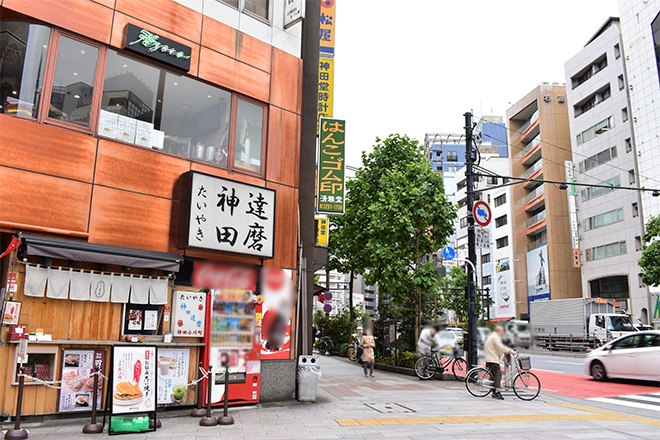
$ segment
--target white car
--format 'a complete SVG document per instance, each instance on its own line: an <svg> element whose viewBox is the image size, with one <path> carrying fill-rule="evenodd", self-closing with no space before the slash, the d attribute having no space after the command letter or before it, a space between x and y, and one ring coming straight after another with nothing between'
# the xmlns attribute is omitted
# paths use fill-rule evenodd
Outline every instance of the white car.
<svg viewBox="0 0 660 440"><path fill-rule="evenodd" d="M454 352L458 349L459 344L456 336L453 332L445 330L444 331L440 331L435 334L434 337L435 346L438 347L440 352L444 354L450 354Z"/></svg>
<svg viewBox="0 0 660 440"><path fill-rule="evenodd" d="M652 381L660 381L660 330L650 330L624 336L609 342L602 346L588 353L584 362L585 373L597 380L605 380L609 378L633 379Z"/></svg>
<svg viewBox="0 0 660 440"><path fill-rule="evenodd" d="M447 327L446 330L454 334L455 334L457 341L459 346L463 346L464 341L463 334L464 330L462 328L458 327Z"/></svg>

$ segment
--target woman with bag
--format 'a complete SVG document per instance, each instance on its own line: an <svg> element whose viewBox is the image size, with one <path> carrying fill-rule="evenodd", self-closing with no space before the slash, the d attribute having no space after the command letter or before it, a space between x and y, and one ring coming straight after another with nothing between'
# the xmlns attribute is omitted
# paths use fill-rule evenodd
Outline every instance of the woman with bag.
<svg viewBox="0 0 660 440"><path fill-rule="evenodd" d="M366 378L369 376L374 377L373 371L374 367L375 358L374 353L375 342L373 334L373 325L371 321L367 326L365 333L362 337L360 345L362 346L363 350L361 359L363 363L363 370ZM369 375L368 372L368 368L369 370Z"/></svg>

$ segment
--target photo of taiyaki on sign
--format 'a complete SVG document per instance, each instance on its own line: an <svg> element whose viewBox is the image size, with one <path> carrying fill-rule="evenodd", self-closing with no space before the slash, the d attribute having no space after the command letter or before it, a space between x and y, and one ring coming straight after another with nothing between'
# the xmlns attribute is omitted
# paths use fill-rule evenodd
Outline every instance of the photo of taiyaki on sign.
<svg viewBox="0 0 660 440"><path fill-rule="evenodd" d="M141 402L144 396L138 385L127 381L117 383L116 390L113 396L114 403L117 405L133 405Z"/></svg>

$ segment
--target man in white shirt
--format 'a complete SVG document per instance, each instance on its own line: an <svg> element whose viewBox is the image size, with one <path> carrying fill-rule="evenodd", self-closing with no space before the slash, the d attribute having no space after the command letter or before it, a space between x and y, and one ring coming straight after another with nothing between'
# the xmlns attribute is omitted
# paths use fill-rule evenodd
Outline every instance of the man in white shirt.
<svg viewBox="0 0 660 440"><path fill-rule="evenodd" d="M500 400L504 399L500 393L501 379L501 371L500 362L501 364L503 354L511 354L515 356L516 352L502 343L502 338L504 334L504 330L501 326L497 326L495 330L488 338L484 346L486 367L492 375L494 383L493 398Z"/></svg>
<svg viewBox="0 0 660 440"><path fill-rule="evenodd" d="M430 354L432 349L435 345L434 336L439 330L439 325L434 325L429 327L424 328L421 332L417 344L417 353L419 356L423 355Z"/></svg>

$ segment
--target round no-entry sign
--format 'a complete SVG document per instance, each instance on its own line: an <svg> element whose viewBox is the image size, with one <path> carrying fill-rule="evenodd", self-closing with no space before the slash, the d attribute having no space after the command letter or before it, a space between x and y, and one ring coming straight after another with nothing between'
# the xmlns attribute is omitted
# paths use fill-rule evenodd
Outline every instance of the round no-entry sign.
<svg viewBox="0 0 660 440"><path fill-rule="evenodd" d="M479 226L486 227L490 223L492 214L491 215L491 210L489 206L486 202L482 201L476 201L473 207L473 216L475 221Z"/></svg>

